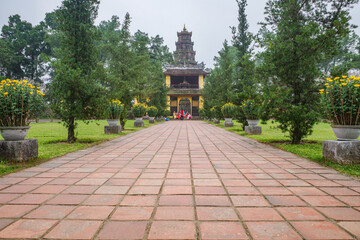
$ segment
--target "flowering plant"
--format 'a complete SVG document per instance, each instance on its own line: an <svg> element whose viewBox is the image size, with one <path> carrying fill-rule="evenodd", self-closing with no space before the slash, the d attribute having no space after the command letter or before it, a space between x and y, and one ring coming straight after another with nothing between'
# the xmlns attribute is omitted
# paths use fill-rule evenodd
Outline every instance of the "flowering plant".
<svg viewBox="0 0 360 240"><path fill-rule="evenodd" d="M230 103L226 103L226 104L222 106L221 111L224 117L227 118L231 118L235 115L236 107L234 104Z"/></svg>
<svg viewBox="0 0 360 240"><path fill-rule="evenodd" d="M27 126L30 124L30 118L31 120L35 115L39 113L44 104L43 99L44 94L40 90L40 88L33 85L25 80L20 81L7 79L0 82L0 127Z"/></svg>
<svg viewBox="0 0 360 240"><path fill-rule="evenodd" d="M255 101L256 100L249 99L242 102L241 106L240 106L244 113L247 119L251 120L255 120L259 119L259 110L260 104Z"/></svg>
<svg viewBox="0 0 360 240"><path fill-rule="evenodd" d="M136 103L138 104L134 104L132 108L131 109L131 110L133 114L136 118L140 118L144 116L146 112L146 107L145 105L141 103Z"/></svg>
<svg viewBox="0 0 360 240"><path fill-rule="evenodd" d="M108 107L109 113L109 119L118 119L120 118L120 114L124 111L124 104L122 104L120 100L116 99L114 99L109 102L109 109Z"/></svg>
<svg viewBox="0 0 360 240"><path fill-rule="evenodd" d="M325 84L325 88L319 90L325 107L326 113L333 124L338 125L360 125L360 77L355 77L341 76L343 77L328 78Z"/></svg>
<svg viewBox="0 0 360 240"><path fill-rule="evenodd" d="M157 115L158 111L158 109L154 106L149 107L147 108L147 112L149 117L155 117Z"/></svg>
<svg viewBox="0 0 360 240"><path fill-rule="evenodd" d="M217 120L221 120L223 117L222 110L221 112L221 107L217 106L212 107L210 110L212 118L213 117L217 119Z"/></svg>

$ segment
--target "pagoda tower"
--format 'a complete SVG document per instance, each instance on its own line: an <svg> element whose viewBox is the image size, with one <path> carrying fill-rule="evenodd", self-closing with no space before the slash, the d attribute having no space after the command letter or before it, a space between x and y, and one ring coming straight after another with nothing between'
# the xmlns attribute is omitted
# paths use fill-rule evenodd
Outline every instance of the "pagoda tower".
<svg viewBox="0 0 360 240"><path fill-rule="evenodd" d="M210 74L205 69L204 63L198 64L195 58L196 53L194 50L194 42L192 42L192 32L189 32L184 25L183 31L177 33L178 39L176 43L176 51L174 51L175 65L166 64L164 74L166 77L166 86L170 89L167 94L168 100L168 108L171 112L171 114L183 111L186 113L190 113L196 119L199 115L199 110L203 108L203 100L202 93L204 85L204 78Z"/></svg>

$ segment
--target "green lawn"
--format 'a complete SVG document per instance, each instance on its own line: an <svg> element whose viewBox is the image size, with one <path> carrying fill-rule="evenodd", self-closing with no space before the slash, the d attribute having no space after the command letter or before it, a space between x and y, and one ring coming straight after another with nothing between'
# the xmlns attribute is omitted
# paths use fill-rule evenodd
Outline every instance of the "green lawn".
<svg viewBox="0 0 360 240"><path fill-rule="evenodd" d="M127 120L125 127L126 130L119 134L109 135L104 135L104 127L108 123L104 120L99 121L91 121L88 125L81 121L78 122L78 126L75 131L76 137L78 138L76 143L72 144L66 143L67 137L67 130L62 123L56 122L36 123L32 123L27 138L34 138L38 139L39 150L39 159L33 160L26 164L19 164L13 165L9 164L4 161L0 161L0 175L7 174L23 168L30 167L55 157L61 156L67 153L72 152L90 147L105 141L110 140L129 133L137 131L142 128L133 128L134 120ZM145 127L149 127L150 125L148 121L144 121ZM2 140L1 135L0 140Z"/></svg>
<svg viewBox="0 0 360 240"><path fill-rule="evenodd" d="M330 162L325 160L322 155L322 140L336 140L336 137L331 129L330 124L324 123L320 123L314 126L314 130L312 135L303 140L302 144L297 145L293 145L289 143L289 138L286 137L286 134L282 133L280 129L278 129L276 124L268 122L268 124L260 124L262 127L262 135L247 135L241 128L239 123L234 121L234 127L225 129L247 137L252 138L260 142L270 144L274 146L282 149L296 154L300 156L322 164L322 165L331 167L339 171L353 176L360 177L360 165L342 165ZM219 124L213 124L223 128L223 121ZM214 123L208 122L212 124Z"/></svg>

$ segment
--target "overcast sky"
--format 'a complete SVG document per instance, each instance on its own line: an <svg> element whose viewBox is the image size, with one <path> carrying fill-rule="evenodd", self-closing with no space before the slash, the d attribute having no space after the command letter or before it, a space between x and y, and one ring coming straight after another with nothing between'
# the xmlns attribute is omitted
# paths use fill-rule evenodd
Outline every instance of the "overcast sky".
<svg viewBox="0 0 360 240"><path fill-rule="evenodd" d="M177 31L181 31L185 23L188 30L193 32L194 49L197 51L196 60L199 62L205 62L207 67L213 67L213 58L221 48L225 39L231 42L231 31L229 27L237 25L237 5L235 0L101 0L98 17L96 24L103 20L109 20L112 15L118 15L122 21L126 12L129 12L132 18L131 31L134 32L139 29L147 33L151 36L159 35L164 38L165 44L169 47L171 51L175 51L175 42L177 39ZM0 0L0 26L7 24L9 15L19 14L23 19L33 24L37 24L44 19L45 13L50 12L61 5L61 0ZM265 19L263 14L266 0L249 0L247 10L248 19L250 26L250 31L254 33L258 31L259 27L257 23ZM351 12L353 24L360 25L360 5L358 4ZM356 31L359 36L360 33L359 27Z"/></svg>

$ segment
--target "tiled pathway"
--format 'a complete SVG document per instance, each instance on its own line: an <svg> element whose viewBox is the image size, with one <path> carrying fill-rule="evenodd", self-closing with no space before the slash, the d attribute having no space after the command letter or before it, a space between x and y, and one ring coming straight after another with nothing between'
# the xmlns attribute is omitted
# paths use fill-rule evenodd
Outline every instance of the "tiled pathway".
<svg viewBox="0 0 360 240"><path fill-rule="evenodd" d="M84 151L79 151L26 170L0 178L0 237L6 239L16 238L65 239L353 239L360 238L360 182L339 174L334 171L277 149L261 144L200 121L182 122L177 121L160 124Z"/></svg>

